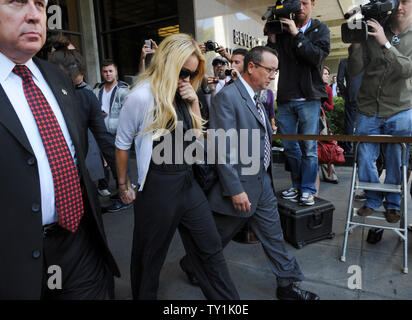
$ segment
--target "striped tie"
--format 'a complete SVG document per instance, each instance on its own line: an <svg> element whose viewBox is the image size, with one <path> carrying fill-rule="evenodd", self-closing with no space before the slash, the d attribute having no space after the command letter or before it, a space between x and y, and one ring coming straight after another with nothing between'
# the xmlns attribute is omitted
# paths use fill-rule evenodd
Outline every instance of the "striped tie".
<svg viewBox="0 0 412 320"><path fill-rule="evenodd" d="M263 106L258 96L256 94L255 99L256 103L256 107L260 116L261 119L265 127L265 140L264 159L264 164L265 170L266 172L270 164L271 142L270 144L270 142L269 135L267 131L266 123L263 108Z"/></svg>

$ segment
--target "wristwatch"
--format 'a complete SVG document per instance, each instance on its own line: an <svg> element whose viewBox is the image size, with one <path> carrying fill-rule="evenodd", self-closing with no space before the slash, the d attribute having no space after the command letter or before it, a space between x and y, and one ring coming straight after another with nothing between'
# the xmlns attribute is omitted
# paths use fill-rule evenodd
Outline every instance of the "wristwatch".
<svg viewBox="0 0 412 320"><path fill-rule="evenodd" d="M385 48L389 50L392 46L390 42L388 40L382 47L383 50Z"/></svg>

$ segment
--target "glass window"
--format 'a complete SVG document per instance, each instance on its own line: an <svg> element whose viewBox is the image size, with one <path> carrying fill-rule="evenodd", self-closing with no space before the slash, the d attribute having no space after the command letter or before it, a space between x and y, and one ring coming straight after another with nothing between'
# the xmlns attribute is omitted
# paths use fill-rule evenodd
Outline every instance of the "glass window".
<svg viewBox="0 0 412 320"><path fill-rule="evenodd" d="M135 27L120 31L107 33L101 38L103 39L104 57L113 59L117 64L120 77L124 75L137 75L141 51L145 39L152 39L158 43L171 32L178 33L179 31L177 18L157 23L152 23L152 24L139 27Z"/></svg>
<svg viewBox="0 0 412 320"><path fill-rule="evenodd" d="M49 13L47 13L47 21L52 21L52 25L61 25L61 29L49 29L49 23L47 23L47 39L45 44L42 49L36 56L46 60L48 59L48 55L51 50L51 43L57 35L61 34L68 38L73 45L82 53L80 23L79 21L78 0L49 0L47 10L49 10L50 6L58 6L61 13L60 17L61 21L57 22L56 17L57 11L53 11L53 10Z"/></svg>
<svg viewBox="0 0 412 320"><path fill-rule="evenodd" d="M107 31L119 28L156 20L178 14L177 13L177 1L163 0L138 0L140 1L132 0L100 0L100 13L102 17L106 17L102 21L102 31Z"/></svg>
<svg viewBox="0 0 412 320"><path fill-rule="evenodd" d="M80 32L80 28L77 3L77 0L49 0L48 7L53 5L57 5L61 8L62 18L62 29L65 31ZM48 13L48 17L52 16Z"/></svg>
<svg viewBox="0 0 412 320"><path fill-rule="evenodd" d="M158 45L161 40L170 34L179 32L179 26L177 6L177 0L145 0L141 1L131 0L95 0L96 22L97 20L100 48L100 54L101 60L108 58L112 59L117 63L119 75L121 79L126 75L133 76L137 74L140 60L141 50L145 39L153 39Z"/></svg>

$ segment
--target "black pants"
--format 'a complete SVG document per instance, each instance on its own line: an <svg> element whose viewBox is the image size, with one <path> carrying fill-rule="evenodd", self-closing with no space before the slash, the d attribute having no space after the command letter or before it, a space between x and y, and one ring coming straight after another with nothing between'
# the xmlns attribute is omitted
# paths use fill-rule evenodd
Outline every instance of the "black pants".
<svg viewBox="0 0 412 320"><path fill-rule="evenodd" d="M277 200L274 192L269 174L265 173L262 180L262 193L259 197L256 210L251 217L243 217L224 215L226 214L213 213L216 226L220 235L223 248L227 245L246 223L249 223L252 230L261 243L266 256L267 256L270 268L276 277L278 286L287 286L294 282L302 281L304 276L295 257L287 252L283 236L280 219L277 206ZM188 271L194 271L190 261L186 255L182 261Z"/></svg>
<svg viewBox="0 0 412 320"><path fill-rule="evenodd" d="M84 220L75 234L58 227L57 230L44 238L43 256L44 265L42 295L42 299L49 300L102 300L114 298L114 282L113 275L106 264L101 247L85 226ZM57 289L51 290L49 282L55 283L53 277L58 274L55 272L48 273L50 266L56 266L60 268L61 272L61 290Z"/></svg>
<svg viewBox="0 0 412 320"><path fill-rule="evenodd" d="M135 220L132 255L131 270L132 291L134 299L156 299L159 282L159 275L169 247L176 230L178 229L186 251L194 267L193 272L199 280L201 289L207 299L239 299L239 296L229 274L225 260L222 253L221 241L212 216L207 199L193 176L191 168L186 166L159 166L151 165L146 180L143 191L137 194L134 208L135 212Z"/></svg>

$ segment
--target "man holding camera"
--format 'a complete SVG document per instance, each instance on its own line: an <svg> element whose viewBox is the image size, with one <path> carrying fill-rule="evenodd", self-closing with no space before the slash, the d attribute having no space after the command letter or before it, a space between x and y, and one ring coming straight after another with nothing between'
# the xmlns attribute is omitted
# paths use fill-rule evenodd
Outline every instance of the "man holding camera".
<svg viewBox="0 0 412 320"><path fill-rule="evenodd" d="M229 61L225 58L221 56L217 56L217 57L213 59L212 63L214 74L216 80L215 93L216 94L225 86L228 81L230 81L230 76L226 75L226 70L229 70Z"/></svg>
<svg viewBox="0 0 412 320"><path fill-rule="evenodd" d="M348 63L349 73L354 76L364 71L363 80L358 95L357 135L367 136L380 134L398 136L411 136L412 128L412 0L400 0L397 8L383 26L375 18L367 21L369 38L366 42L354 44L349 56ZM400 219L400 203L401 199L399 193L383 193L371 191L366 191L367 200L364 206L358 210L358 215L365 216L373 214L374 210L381 206L384 194L386 199L384 204L386 220L391 223L397 223ZM359 147L358 159L359 169L359 180L363 182L380 183L375 164L379 154L379 143L362 143ZM401 146L397 144L385 144L386 184L401 185Z"/></svg>
<svg viewBox="0 0 412 320"><path fill-rule="evenodd" d="M285 31L280 34L273 34L270 28L270 21L266 24L265 31L268 36L268 46L276 49L279 53L279 80L277 102L278 100L278 126L282 134L318 134L321 99L327 98L327 93L322 79L321 70L322 63L329 54L330 48L330 31L326 25L315 19L311 19L311 14L315 4L315 0L300 0L301 6L300 10L295 16L294 20L285 18L279 18ZM300 195L301 205L314 205L314 195L317 191L315 184L318 171L317 141L300 141L284 140L285 152L291 169L293 185L290 189L283 192L281 197L297 201Z"/></svg>

